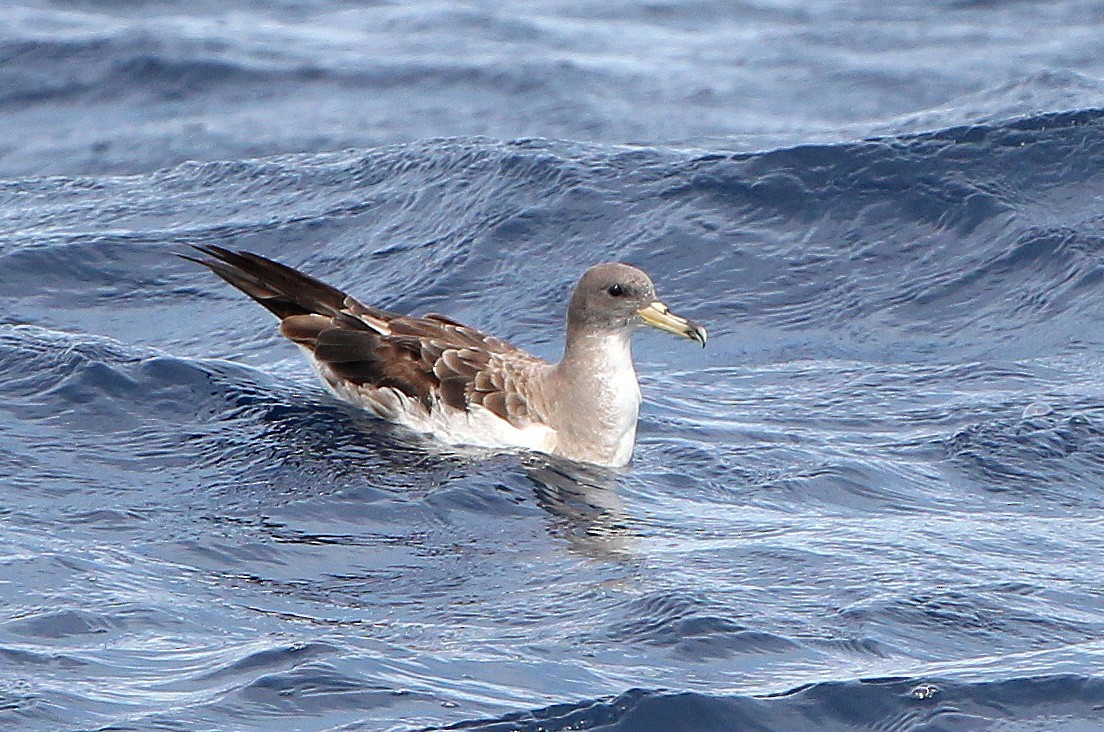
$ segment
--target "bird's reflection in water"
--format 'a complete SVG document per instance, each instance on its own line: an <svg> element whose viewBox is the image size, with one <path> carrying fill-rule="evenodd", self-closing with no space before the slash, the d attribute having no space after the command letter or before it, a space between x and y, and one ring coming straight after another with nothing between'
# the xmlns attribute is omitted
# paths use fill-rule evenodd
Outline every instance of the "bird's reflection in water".
<svg viewBox="0 0 1104 732"><path fill-rule="evenodd" d="M620 488L624 478L620 471L538 453L503 454L476 448L468 449L442 446L310 393L265 389L263 385L237 383L226 395L235 417L259 424L263 430L248 443L257 451L251 458L265 471L279 474L266 476L268 500L273 501L272 486L288 491L287 500L299 500L305 490L317 495L324 485L333 488L364 482L393 491L430 490L448 484L459 476L468 475L476 479L483 472L498 473L522 473L525 479L515 484L521 491L525 482L530 483L538 506L553 517L548 530L590 557L623 557L632 551L639 535L632 519L626 514ZM215 461L222 463L228 446L239 460L254 450L241 451L241 445L215 445ZM240 497L242 489L236 481L234 491Z"/></svg>
<svg viewBox="0 0 1104 732"><path fill-rule="evenodd" d="M615 470L576 462L550 455L528 453L522 459L521 464L527 476L533 483L538 504L557 519L553 527L554 531L570 541L574 547L589 555L603 556L622 555L631 552L636 540L631 518L625 513L623 500L619 491L622 475Z"/></svg>

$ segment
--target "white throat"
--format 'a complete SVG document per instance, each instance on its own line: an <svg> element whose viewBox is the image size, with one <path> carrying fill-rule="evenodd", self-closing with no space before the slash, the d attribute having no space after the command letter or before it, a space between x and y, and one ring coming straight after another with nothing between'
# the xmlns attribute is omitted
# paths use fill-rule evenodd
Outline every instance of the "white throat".
<svg viewBox="0 0 1104 732"><path fill-rule="evenodd" d="M598 376L597 381L600 385L601 397L607 397L614 401L620 401L629 396L634 403L639 404L639 389L632 359L630 333L616 333L597 337L591 346L592 359Z"/></svg>

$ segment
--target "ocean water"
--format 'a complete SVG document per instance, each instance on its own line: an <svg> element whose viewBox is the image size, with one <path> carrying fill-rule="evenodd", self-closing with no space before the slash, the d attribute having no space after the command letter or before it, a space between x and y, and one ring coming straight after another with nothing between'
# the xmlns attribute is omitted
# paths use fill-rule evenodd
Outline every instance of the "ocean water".
<svg viewBox="0 0 1104 732"><path fill-rule="evenodd" d="M615 0L611 2L35 2L0 4L0 720L3 730L480 730L1079 731L1104 729L1104 10L1099 3ZM447 449L330 398L266 312L178 254L194 243L248 249L282 260L388 309L442 312L557 359L566 297L583 267L615 258L645 267L672 308L709 326L709 348L647 332L634 345L645 400L633 465L613 472L532 455Z"/></svg>

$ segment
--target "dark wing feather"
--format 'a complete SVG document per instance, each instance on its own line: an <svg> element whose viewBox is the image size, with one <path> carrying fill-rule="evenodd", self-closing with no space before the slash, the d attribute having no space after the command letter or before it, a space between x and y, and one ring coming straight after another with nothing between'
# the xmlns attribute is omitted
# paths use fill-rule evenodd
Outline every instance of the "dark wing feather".
<svg viewBox="0 0 1104 732"><path fill-rule="evenodd" d="M346 300L351 300L344 293L312 277L279 263L249 252L235 252L214 245L193 247L211 259L200 259L184 255L182 257L210 268L215 274L242 291L282 319L289 316L315 313L336 314L346 307Z"/></svg>
<svg viewBox="0 0 1104 732"><path fill-rule="evenodd" d="M541 360L498 339L441 315L431 314L421 318L404 316L358 302L344 293L290 267L249 252L234 252L215 246L195 247L208 258L183 257L205 266L275 314L281 321L281 333L310 352L323 367L323 375L351 385L367 387L389 387L421 402L428 410L438 401L457 410L479 405L521 427L537 414L518 377L544 364Z"/></svg>

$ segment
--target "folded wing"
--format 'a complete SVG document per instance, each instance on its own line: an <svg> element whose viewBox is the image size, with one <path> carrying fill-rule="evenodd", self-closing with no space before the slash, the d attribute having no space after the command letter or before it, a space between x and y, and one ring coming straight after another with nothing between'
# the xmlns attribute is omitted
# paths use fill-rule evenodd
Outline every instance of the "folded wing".
<svg viewBox="0 0 1104 732"><path fill-rule="evenodd" d="M308 275L274 261L249 252L235 252L216 246L195 247L205 258L183 257L210 268L214 273L258 302L281 320L280 333L309 352L325 379L340 392L392 389L419 404L428 413L443 407L466 411L478 405L519 428L540 420L539 410L522 377L547 366L545 362L505 342L443 316L432 314L421 317L405 316L365 304Z"/></svg>

